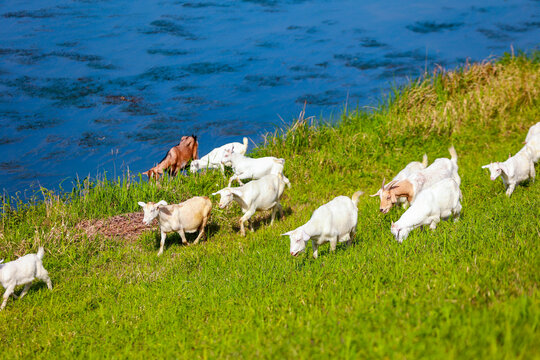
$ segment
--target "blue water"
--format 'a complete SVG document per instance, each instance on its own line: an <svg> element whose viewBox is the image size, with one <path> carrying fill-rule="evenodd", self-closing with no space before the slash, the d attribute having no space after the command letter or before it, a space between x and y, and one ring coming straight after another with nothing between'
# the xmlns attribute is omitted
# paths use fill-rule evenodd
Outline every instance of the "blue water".
<svg viewBox="0 0 540 360"><path fill-rule="evenodd" d="M393 84L401 84L438 65L451 69L470 61L478 61L516 49L530 50L538 47L540 36L540 1L534 1L393 1L384 2L339 0L163 1L33 1L1 1L0 9L0 188L11 194L38 186L56 188L60 182L69 189L74 178L106 172L117 176L128 168L133 172L146 171L186 134L198 134L201 155L226 142L239 141L246 135L257 143L264 133L293 120L307 100L307 114L330 118L340 113L346 102L351 106L375 105Z"/></svg>

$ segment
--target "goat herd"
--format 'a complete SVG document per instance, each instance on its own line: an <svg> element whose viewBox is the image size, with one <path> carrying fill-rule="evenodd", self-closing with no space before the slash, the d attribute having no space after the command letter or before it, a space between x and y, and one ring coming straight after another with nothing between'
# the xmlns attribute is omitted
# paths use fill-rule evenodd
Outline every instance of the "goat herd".
<svg viewBox="0 0 540 360"><path fill-rule="evenodd" d="M251 158L244 156L247 150L248 141L245 137L242 143L230 143L215 149L199 160L197 155L198 145L196 136L184 136L179 144L171 149L160 163L143 174L156 180L166 169L174 176L191 161L190 172L196 172L202 169L220 169L224 175L224 166L231 166L234 174L230 179L227 187L212 194L221 196L219 207L224 208L233 201L239 204L244 214L240 219L240 233L245 236L244 225L257 210L272 210L271 225L278 210L283 217L280 201L286 185L290 188L290 183L283 173L285 160L273 157ZM439 221L453 217L456 222L460 217L462 195L460 189L461 180L458 174L457 153L452 146L449 150L451 158L438 158L429 167L426 154L421 162L411 162L388 183L383 179L382 186L373 197L380 196L380 212L386 213L396 204L401 204L407 209L398 221L391 224L391 231L397 241L402 242L413 229L426 225L435 230ZM334 251L338 242L351 243L355 234L358 215L357 203L363 192L357 191L351 197L339 196L316 209L307 223L284 234L290 237L290 252L294 257L304 250L308 241L312 239L313 257L317 258L319 245L328 242ZM212 207L209 197L194 197L181 203L168 205L164 200L154 203L137 202L144 210L143 222L149 225L157 217L162 235L158 255L162 255L167 232L178 232L184 245L188 244L184 233L199 232L194 245L205 235L205 229ZM500 176L507 189L506 193L509 197L517 184L536 177L534 165L540 158L540 121L529 129L524 146L517 154L502 162L495 162L481 167L490 169L491 181ZM53 289L51 281L42 264L44 250L41 246L36 254L28 254L16 260L0 265L0 281L6 290L0 310L4 309L10 295L17 299L14 290L17 285L26 284L19 297L24 297L35 278L45 281L49 289ZM242 186L230 187L234 179ZM245 185L240 180L254 179Z"/></svg>

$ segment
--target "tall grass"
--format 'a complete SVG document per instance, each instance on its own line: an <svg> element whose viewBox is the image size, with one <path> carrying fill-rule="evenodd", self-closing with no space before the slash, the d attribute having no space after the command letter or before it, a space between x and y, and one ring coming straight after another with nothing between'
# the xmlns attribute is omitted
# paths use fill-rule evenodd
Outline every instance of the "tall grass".
<svg viewBox="0 0 540 360"><path fill-rule="evenodd" d="M84 180L69 194L56 194L43 189L40 201L15 204L4 198L1 227L0 254L10 261L43 245L48 250L43 263L51 274L54 290L50 293L42 283L34 286L23 300L11 300L0 316L1 357L58 357L291 358L536 358L540 356L539 248L540 186L531 182L518 187L510 199L505 196L501 181L492 182L480 166L518 152L528 127L540 119L538 54L468 65L455 72L439 71L392 94L374 110L346 111L335 125L302 116L290 127L268 135L252 156L272 155L286 158L286 174L293 185L282 198L286 216L270 227L268 212L254 215L256 231L240 238L237 222L242 213L236 205L223 210L214 205L206 242L185 248L176 234L168 236L164 255L157 258L158 232L147 232L134 241L99 236L90 238L74 226L85 220L138 211L137 200L179 202L196 195L208 195L227 184L219 172L166 178L158 183L143 181L137 173L113 179ZM374 194L384 176L389 179L407 163L428 154L431 162L438 157L448 157L447 148L452 144L458 149L464 212L459 223L444 222L434 231L416 229L402 245L390 236L390 221L396 221L404 210L395 209L385 216L379 214L377 201L366 196L360 198L358 230L353 248L339 247L334 255L324 245L317 260L311 258L309 245L305 256L290 257L288 239L279 235L306 222L315 208L340 194L350 195L358 189Z"/></svg>

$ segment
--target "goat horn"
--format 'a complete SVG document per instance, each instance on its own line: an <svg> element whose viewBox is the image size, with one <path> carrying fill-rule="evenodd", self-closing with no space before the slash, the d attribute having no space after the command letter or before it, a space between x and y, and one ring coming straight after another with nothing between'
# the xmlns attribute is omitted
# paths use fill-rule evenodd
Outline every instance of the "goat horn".
<svg viewBox="0 0 540 360"><path fill-rule="evenodd" d="M383 177L382 186L381 184L381 189L383 189L385 184L385 177Z"/></svg>

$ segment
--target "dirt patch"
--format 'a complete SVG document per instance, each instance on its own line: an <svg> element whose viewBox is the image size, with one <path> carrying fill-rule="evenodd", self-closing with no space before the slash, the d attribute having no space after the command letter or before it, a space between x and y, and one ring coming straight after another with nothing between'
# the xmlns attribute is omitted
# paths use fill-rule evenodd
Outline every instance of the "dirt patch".
<svg viewBox="0 0 540 360"><path fill-rule="evenodd" d="M84 220L76 225L76 229L83 231L87 236L89 238L93 238L98 235L104 236L110 238L120 238L126 240L136 240L143 232L152 230L154 226L152 225L147 225L142 222L143 218L143 212L138 212L136 213L132 213L122 214L104 219L100 219Z"/></svg>

